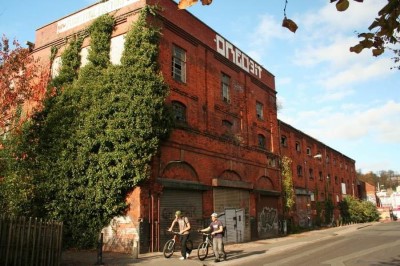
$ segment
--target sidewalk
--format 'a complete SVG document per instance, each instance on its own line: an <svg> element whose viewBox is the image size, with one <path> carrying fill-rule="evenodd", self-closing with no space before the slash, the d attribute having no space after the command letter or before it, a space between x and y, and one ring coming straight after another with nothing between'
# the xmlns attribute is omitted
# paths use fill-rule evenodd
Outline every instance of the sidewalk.
<svg viewBox="0 0 400 266"><path fill-rule="evenodd" d="M168 259L164 258L162 252L140 254L138 259L134 259L130 254L104 252L101 262L104 266L122 266L145 265L168 266L174 266L197 265L201 266L210 265L239 265L250 256L264 254L275 254L295 248L306 243L316 242L326 238L344 234L364 227L371 226L379 222L374 223L356 224L311 231L298 234L294 234L284 237L260 240L245 243L233 244L229 244L225 246L228 257L226 262L214 263L214 258L212 254L208 256L206 260L200 261L197 257L197 250L193 251L189 259L183 261L179 260L180 252L175 252L173 256ZM65 251L62 255L62 261L61 266L75 266L98 265L97 251Z"/></svg>

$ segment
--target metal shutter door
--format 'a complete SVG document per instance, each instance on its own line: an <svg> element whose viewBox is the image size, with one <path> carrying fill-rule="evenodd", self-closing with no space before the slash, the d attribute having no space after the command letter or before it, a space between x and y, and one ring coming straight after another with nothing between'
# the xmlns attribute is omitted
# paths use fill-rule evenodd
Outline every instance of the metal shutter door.
<svg viewBox="0 0 400 266"><path fill-rule="evenodd" d="M249 191L245 190L238 189L222 188L214 188L213 190L214 206L214 210L219 214L224 213L226 214L221 217L221 221L226 225L227 229L227 234L225 237L225 242L230 243L241 242L250 240L250 230L249 221L245 221L244 219L248 219L249 209ZM240 218L240 222L239 220L233 221L231 217ZM236 227L243 222L244 228ZM241 213L240 209L244 209L244 213L239 215L238 217L238 213Z"/></svg>
<svg viewBox="0 0 400 266"><path fill-rule="evenodd" d="M265 238L274 237L278 235L278 197L265 196L261 195L259 200L257 204L257 229L259 238Z"/></svg>
<svg viewBox="0 0 400 266"><path fill-rule="evenodd" d="M202 191L184 190L164 189L160 199L160 249L162 249L166 241L170 239L172 235L166 231L170 226L172 222L175 217L176 210L181 210L184 216L188 217L191 225L191 229L190 238L193 242L193 246L197 247L202 240L202 236L195 231L203 228L202 217ZM178 227L177 228L177 223L173 230L176 231Z"/></svg>

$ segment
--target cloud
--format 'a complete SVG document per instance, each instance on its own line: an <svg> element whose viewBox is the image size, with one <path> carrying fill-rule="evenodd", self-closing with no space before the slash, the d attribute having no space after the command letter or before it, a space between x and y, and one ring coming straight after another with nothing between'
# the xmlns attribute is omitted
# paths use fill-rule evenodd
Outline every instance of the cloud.
<svg viewBox="0 0 400 266"><path fill-rule="evenodd" d="M256 28L255 32L253 34L253 43L257 46L263 46L269 42L275 39L287 39L289 36L287 29L283 28L281 25L281 21L276 20L273 16L269 15L263 15L257 27Z"/></svg>
<svg viewBox="0 0 400 266"><path fill-rule="evenodd" d="M383 78L388 75L393 74L393 71L390 70L390 66L394 63L388 58L382 58L373 61L366 65L356 62L352 62L352 64L340 71L330 76L323 80L318 81L322 84L325 84L326 89L335 89L339 87L346 86L353 83L360 82L364 82L370 79L379 78Z"/></svg>
<svg viewBox="0 0 400 266"><path fill-rule="evenodd" d="M350 9L342 13L336 11L335 5L325 1L319 1L315 5L299 8L297 14L290 13L290 17L298 24L299 30L294 34L281 27L281 18L266 15L261 18L250 39L251 49L275 75L278 100L283 106L278 113L279 119L291 125L316 139L356 160L358 166L368 169L382 169L393 168L390 162L400 146L400 98L396 93L398 82L398 72L390 69L393 65L390 51L378 57L373 57L370 50L364 50L361 54L350 53L349 48L359 43L356 32L365 32L376 16L378 11L386 4L387 0L369 0L362 3L350 0Z"/></svg>
<svg viewBox="0 0 400 266"><path fill-rule="evenodd" d="M400 144L400 132L397 125L400 125L400 102L396 102L392 100L378 106L373 106L367 109L361 105L357 108L354 104L350 110L344 106L342 110L335 110L331 107L316 111L306 111L300 112L296 119L298 125L302 125L306 132L310 132L311 135L320 136L324 139L329 140L342 140L347 141L358 140L364 138L369 138L381 143L395 143Z"/></svg>
<svg viewBox="0 0 400 266"><path fill-rule="evenodd" d="M350 1L349 9L343 12L339 12L337 11L334 3L330 3L326 0L326 4L319 10L311 10L300 15L298 17L299 22L306 32L311 33L316 32L316 29L319 29L319 33L328 37L334 33L347 31L348 32L361 31L366 31L369 25L372 23L378 12L387 2L386 0L369 0L362 3L358 3L354 1Z"/></svg>

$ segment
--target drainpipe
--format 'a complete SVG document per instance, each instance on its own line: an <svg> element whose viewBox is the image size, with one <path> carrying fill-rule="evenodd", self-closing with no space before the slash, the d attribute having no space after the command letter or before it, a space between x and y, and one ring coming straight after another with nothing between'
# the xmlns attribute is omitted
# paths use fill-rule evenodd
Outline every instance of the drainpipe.
<svg viewBox="0 0 400 266"><path fill-rule="evenodd" d="M158 193L157 200L157 213L158 217L156 230L158 231L156 231L157 243L157 248L158 252L160 249L160 198Z"/></svg>
<svg viewBox="0 0 400 266"><path fill-rule="evenodd" d="M151 198L150 209L151 212L149 218L150 216L151 231L151 235L150 239L151 239L150 247L150 251L153 252L154 252L154 196L155 195L151 194Z"/></svg>

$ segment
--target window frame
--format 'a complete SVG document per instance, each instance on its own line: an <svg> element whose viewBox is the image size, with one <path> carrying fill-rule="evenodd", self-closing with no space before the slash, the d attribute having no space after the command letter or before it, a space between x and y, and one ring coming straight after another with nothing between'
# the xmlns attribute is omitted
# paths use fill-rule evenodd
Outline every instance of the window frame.
<svg viewBox="0 0 400 266"><path fill-rule="evenodd" d="M285 135L281 135L281 141L280 142L281 146L286 147L288 146L288 139Z"/></svg>
<svg viewBox="0 0 400 266"><path fill-rule="evenodd" d="M297 165L297 175L300 177L304 176L303 175L303 167L301 165Z"/></svg>
<svg viewBox="0 0 400 266"><path fill-rule="evenodd" d="M179 123L187 123L187 109L186 105L179 101L172 101L172 105L174 113L174 120ZM177 115L177 111L181 111L182 112L178 113L182 115L180 116ZM181 117L181 119L178 118Z"/></svg>
<svg viewBox="0 0 400 266"><path fill-rule="evenodd" d="M266 147L266 137L262 134L258 134L257 136L258 144L258 148L264 149L265 151Z"/></svg>
<svg viewBox="0 0 400 266"><path fill-rule="evenodd" d="M186 50L176 45L173 45L172 51L171 70L171 74L174 80L178 81L179 82L186 83Z"/></svg>
<svg viewBox="0 0 400 266"><path fill-rule="evenodd" d="M222 100L227 103L230 103L230 89L231 77L223 72L221 72L221 92Z"/></svg>
<svg viewBox="0 0 400 266"><path fill-rule="evenodd" d="M263 112L264 106L261 102L257 101L256 102L256 115L258 119L264 120L264 117Z"/></svg>
<svg viewBox="0 0 400 266"><path fill-rule="evenodd" d="M295 149L297 152L301 152L301 145L299 141L296 141L295 144Z"/></svg>

